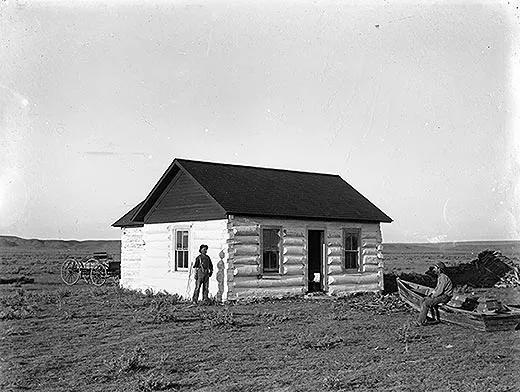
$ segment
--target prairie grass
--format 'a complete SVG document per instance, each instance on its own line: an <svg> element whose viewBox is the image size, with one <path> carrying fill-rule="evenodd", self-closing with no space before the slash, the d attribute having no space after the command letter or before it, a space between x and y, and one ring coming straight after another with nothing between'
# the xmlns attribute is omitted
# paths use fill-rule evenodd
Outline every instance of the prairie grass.
<svg viewBox="0 0 520 392"><path fill-rule="evenodd" d="M18 268L36 278L36 283L17 288L12 285L0 286L0 373L0 390L11 391L26 390L49 391L197 391L201 392L246 391L387 391L494 392L515 391L520 383L520 331L485 333L443 324L421 328L414 327L410 321L416 318L416 313L400 301L397 295L358 295L342 298L319 299L298 297L279 300L262 298L222 305L215 302L195 306L181 297L158 293L129 291L112 284L97 288L81 282L71 287L61 284L58 265L67 257L65 252L25 252L10 255L1 252L0 267ZM406 248L398 262L419 271L426 264L415 248ZM442 256L427 254L428 260ZM57 273L44 273L45 267ZM389 255L397 260L397 252Z"/></svg>

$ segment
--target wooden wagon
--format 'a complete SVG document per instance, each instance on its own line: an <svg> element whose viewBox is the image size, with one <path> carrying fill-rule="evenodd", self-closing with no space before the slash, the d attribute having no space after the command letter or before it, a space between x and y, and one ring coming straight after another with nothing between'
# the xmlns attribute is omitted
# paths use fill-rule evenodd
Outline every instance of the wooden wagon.
<svg viewBox="0 0 520 392"><path fill-rule="evenodd" d="M70 256L64 261L61 267L61 277L64 283L68 285L74 285L81 279L96 286L102 286L110 277L117 281L120 279L121 270L120 267L120 262L116 261L106 252L94 252L93 254L87 257L81 258Z"/></svg>

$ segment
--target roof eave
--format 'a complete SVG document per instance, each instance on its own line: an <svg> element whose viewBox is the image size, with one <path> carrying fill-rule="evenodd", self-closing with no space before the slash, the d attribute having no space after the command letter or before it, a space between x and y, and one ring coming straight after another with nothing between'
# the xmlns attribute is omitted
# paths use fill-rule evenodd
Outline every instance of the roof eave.
<svg viewBox="0 0 520 392"><path fill-rule="evenodd" d="M116 222L110 226L113 226L111 227L127 228L131 228L144 227L144 223L131 222L129 223L120 223Z"/></svg>
<svg viewBox="0 0 520 392"><path fill-rule="evenodd" d="M281 218L285 219L306 220L338 221L351 222L358 222L381 223L392 223L393 221L390 217L386 216L386 218L357 218L335 217L314 216L300 215L289 215L277 214L279 215L247 212L226 211L226 215L243 216L253 217L254 216L268 218Z"/></svg>

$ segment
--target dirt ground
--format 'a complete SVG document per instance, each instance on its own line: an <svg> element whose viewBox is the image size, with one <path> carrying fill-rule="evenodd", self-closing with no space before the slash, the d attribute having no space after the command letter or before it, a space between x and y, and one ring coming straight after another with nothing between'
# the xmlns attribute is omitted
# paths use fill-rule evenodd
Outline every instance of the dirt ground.
<svg viewBox="0 0 520 392"><path fill-rule="evenodd" d="M69 288L59 281L59 266L66 256L66 251L22 250L0 250L2 276L25 275L36 279L34 284L0 285L0 390L5 391L310 391L517 391L520 384L520 331L486 333L443 324L425 327L412 326L417 314L403 304L395 294L384 296L368 294L339 299L320 296L221 305L193 306L172 295L150 295L122 290L112 283L99 288L81 282ZM450 257L449 253L423 256L405 249L399 253L398 247L387 250L387 270L410 267L422 273L424 258ZM462 262L470 261L471 257L458 254L451 259L467 257Z"/></svg>

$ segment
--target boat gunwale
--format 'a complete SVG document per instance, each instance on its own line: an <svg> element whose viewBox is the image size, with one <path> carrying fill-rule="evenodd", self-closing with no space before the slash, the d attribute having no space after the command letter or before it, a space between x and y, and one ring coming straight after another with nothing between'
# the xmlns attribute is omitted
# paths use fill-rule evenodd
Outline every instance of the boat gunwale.
<svg viewBox="0 0 520 392"><path fill-rule="evenodd" d="M480 312L467 310L451 306L447 304L442 304L438 307L446 313L451 313L455 314L466 315L473 319L479 320L482 319L496 320L499 319L508 319L514 316L520 317L520 310L514 309L509 308L509 312L505 313L486 312L478 311ZM399 293L402 285L409 292L414 295L417 299L424 298L421 294L414 290L413 291L415 285L419 289L432 289L432 288L416 283L407 281L396 277L397 280ZM410 306L414 307L416 306L420 307L419 303Z"/></svg>

